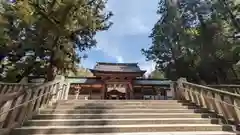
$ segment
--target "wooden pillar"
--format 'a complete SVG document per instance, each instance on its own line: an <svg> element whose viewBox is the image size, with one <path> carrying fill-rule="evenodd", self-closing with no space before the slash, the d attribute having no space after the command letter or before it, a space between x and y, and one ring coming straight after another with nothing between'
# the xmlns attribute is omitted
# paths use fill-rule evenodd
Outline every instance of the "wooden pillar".
<svg viewBox="0 0 240 135"><path fill-rule="evenodd" d="M93 93L93 89L90 87L89 95L89 99L93 99L93 95L92 97Z"/></svg>
<svg viewBox="0 0 240 135"><path fill-rule="evenodd" d="M175 86L174 82L171 82L170 85L170 94L172 94L167 96L172 96L172 99L176 99L176 95L175 88L174 84Z"/></svg>
<svg viewBox="0 0 240 135"><path fill-rule="evenodd" d="M142 96L142 100L144 100L144 97L143 88L141 84L140 87Z"/></svg>
<svg viewBox="0 0 240 135"><path fill-rule="evenodd" d="M153 86L151 86L153 90L153 94L154 96L153 100L157 100L156 99L157 92L155 87Z"/></svg>
<svg viewBox="0 0 240 135"><path fill-rule="evenodd" d="M104 100L106 96L106 84L104 84L106 83L102 84L102 91L101 89L102 94L101 99L103 99Z"/></svg>
<svg viewBox="0 0 240 135"><path fill-rule="evenodd" d="M126 100L129 99L129 92L130 94L129 89L128 83L126 87L126 92L125 96Z"/></svg>
<svg viewBox="0 0 240 135"><path fill-rule="evenodd" d="M133 99L134 98L133 93L133 88L131 83L127 83L129 84L129 89L130 87L129 91L130 89L129 94L129 99Z"/></svg>

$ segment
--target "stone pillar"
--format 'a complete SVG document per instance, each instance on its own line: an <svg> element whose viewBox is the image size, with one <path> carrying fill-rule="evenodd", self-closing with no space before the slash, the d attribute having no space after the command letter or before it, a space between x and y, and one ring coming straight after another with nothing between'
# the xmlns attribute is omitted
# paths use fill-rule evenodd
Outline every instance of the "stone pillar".
<svg viewBox="0 0 240 135"><path fill-rule="evenodd" d="M68 96L70 88L70 84L71 83L67 82L66 83L64 94L64 100L68 100Z"/></svg>
<svg viewBox="0 0 240 135"><path fill-rule="evenodd" d="M77 89L75 92L75 99L78 99L79 95L79 91L81 90Z"/></svg>
<svg viewBox="0 0 240 135"><path fill-rule="evenodd" d="M183 95L182 96L183 92L182 90L183 84L183 82L187 82L186 78L179 78L177 81L177 87L175 89L175 99L180 100L181 100L181 99Z"/></svg>
<svg viewBox="0 0 240 135"><path fill-rule="evenodd" d="M70 82L67 82L65 78L65 76L61 75L57 75L55 79L56 80L60 80L61 82L60 86L59 87L61 88L62 92L61 91L62 95L61 93L61 99L66 100L68 99L68 97L70 86Z"/></svg>

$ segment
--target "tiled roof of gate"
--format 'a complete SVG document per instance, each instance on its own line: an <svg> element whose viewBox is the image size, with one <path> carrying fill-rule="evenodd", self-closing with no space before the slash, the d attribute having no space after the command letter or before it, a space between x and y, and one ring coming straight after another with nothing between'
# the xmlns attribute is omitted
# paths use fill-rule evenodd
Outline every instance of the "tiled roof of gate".
<svg viewBox="0 0 240 135"><path fill-rule="evenodd" d="M151 79L137 79L133 81L133 84L138 85L169 85L173 82L170 80L165 80Z"/></svg>
<svg viewBox="0 0 240 135"><path fill-rule="evenodd" d="M101 80L97 78L93 78L81 77L67 77L66 79L69 83L73 83L74 85L74 83L83 84L100 84L103 82Z"/></svg>
<svg viewBox="0 0 240 135"><path fill-rule="evenodd" d="M159 86L168 86L173 82L170 80L165 80L149 79L137 79L133 80L133 85L144 85L153 86L151 85L156 86L156 85ZM87 77L67 77L66 79L69 83L74 84L101 84L103 83L101 79L92 77L91 78Z"/></svg>
<svg viewBox="0 0 240 135"><path fill-rule="evenodd" d="M104 72L108 71L115 72L144 72L139 68L138 63L112 63L98 62L94 68L93 70L98 71L104 71Z"/></svg>

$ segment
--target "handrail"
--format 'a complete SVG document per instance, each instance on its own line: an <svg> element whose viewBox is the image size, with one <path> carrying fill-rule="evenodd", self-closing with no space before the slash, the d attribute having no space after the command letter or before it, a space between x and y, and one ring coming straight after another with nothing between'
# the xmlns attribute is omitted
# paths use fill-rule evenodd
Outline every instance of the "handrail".
<svg viewBox="0 0 240 135"><path fill-rule="evenodd" d="M222 90L237 94L239 94L240 96L240 85L232 84L221 84L219 85L207 85L210 87Z"/></svg>
<svg viewBox="0 0 240 135"><path fill-rule="evenodd" d="M176 99L181 100L186 100L191 102L195 104L200 107L208 109L210 111L215 112L215 113L223 118L224 122L228 124L230 122L238 127L240 123L240 94L238 94L231 92L226 91L219 89L209 87L192 83L186 81L186 79L180 78L177 82L177 88L175 92ZM238 85L232 85L235 87Z"/></svg>
<svg viewBox="0 0 240 135"><path fill-rule="evenodd" d="M33 88L29 88L26 90L22 90L14 93L10 93L2 96L2 98L0 95L0 104L5 101L9 100L10 99L16 98L16 97L21 95L25 93L27 91L33 91L31 90L35 87L38 87L36 86L32 86ZM60 83L56 81L52 81L50 82L45 83L45 85L49 85L53 83ZM50 93L52 92L47 92ZM63 85L65 85L64 83ZM1 112L0 114L1 116Z"/></svg>
<svg viewBox="0 0 240 135"><path fill-rule="evenodd" d="M11 83L2 84L4 83L0 84L0 95L5 95L7 93L12 93L18 91L22 89L24 89L32 87L39 86L37 84L33 85L33 84L26 85L28 84L11 84L13 83L9 84Z"/></svg>
<svg viewBox="0 0 240 135"><path fill-rule="evenodd" d="M19 126L26 120L30 118L37 112L38 112L39 108L43 107L47 105L50 105L58 100L64 100L67 93L66 94L67 86L66 88L67 84L64 81L60 80L54 80L56 81L48 82L43 84L35 85L29 85L28 84L26 88L19 88L23 86L24 85L18 84L12 86L15 86L17 91L10 92L2 94L0 92L0 127L1 133L6 134L10 132L11 130L17 126ZM4 89L4 87L1 87L0 89ZM10 84L7 84L4 86L8 85Z"/></svg>
<svg viewBox="0 0 240 135"><path fill-rule="evenodd" d="M0 104L7 101L15 98L25 93L23 92L25 91L18 91L20 92L9 93L5 95L0 96Z"/></svg>
<svg viewBox="0 0 240 135"><path fill-rule="evenodd" d="M185 84L192 85L192 86L200 88L209 90L213 92L217 92L218 93L232 96L236 97L240 99L240 95L231 93L231 92L224 91L214 88L213 88L206 86L196 84L188 82L183 82L183 84Z"/></svg>
<svg viewBox="0 0 240 135"><path fill-rule="evenodd" d="M0 82L0 85L34 85L39 83L10 83Z"/></svg>
<svg viewBox="0 0 240 135"><path fill-rule="evenodd" d="M240 85L234 84L221 84L217 85L208 85L206 86L213 87L227 87L240 88Z"/></svg>
<svg viewBox="0 0 240 135"><path fill-rule="evenodd" d="M47 92L47 93L40 95L37 97L31 100L29 100L25 102L11 108L6 111L5 111L1 113L0 112L0 116L10 111L14 110L14 109L22 106L26 104L36 100L50 93L53 93L50 95L55 95L58 93Z"/></svg>

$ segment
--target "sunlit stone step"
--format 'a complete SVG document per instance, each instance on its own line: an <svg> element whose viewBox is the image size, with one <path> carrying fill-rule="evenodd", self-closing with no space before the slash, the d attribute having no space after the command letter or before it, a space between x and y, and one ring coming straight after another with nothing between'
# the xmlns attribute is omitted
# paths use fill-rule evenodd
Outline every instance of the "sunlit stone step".
<svg viewBox="0 0 240 135"><path fill-rule="evenodd" d="M65 114L63 113L74 114L91 113L140 113L138 112L145 113L198 113L203 112L201 113L208 112L206 109L173 109L161 109L143 108L137 109L133 108L127 109L122 108L124 109L108 109L104 110L100 109L44 109L40 110L40 114Z"/></svg>
<svg viewBox="0 0 240 135"><path fill-rule="evenodd" d="M61 101L56 104L61 105L85 105L87 104L92 105L90 104L94 105L98 104L111 105L113 104L118 105L162 105L179 104L185 104L188 102L183 102L175 100L135 100L137 101L133 100L106 100L108 101L104 100L74 100L76 101L73 100L69 101Z"/></svg>
<svg viewBox="0 0 240 135"><path fill-rule="evenodd" d="M91 125L71 126L30 126L18 128L14 130L14 133L17 133L21 135L36 134L45 134L49 133L54 134L71 133L69 134L76 133L106 133L127 132L163 132L184 131L232 131L234 130L232 126L230 125L225 125L205 124L150 124L146 125Z"/></svg>
<svg viewBox="0 0 240 135"><path fill-rule="evenodd" d="M143 135L234 135L235 128L230 125L221 125L219 120L215 114L211 113L205 109L200 109L195 105L185 102L180 102L176 100L169 100L153 101L148 100L144 101L132 100L121 100L117 101L113 100L85 100L81 101L77 100L73 100L69 101L61 101L39 111L38 115L34 116L32 120L25 122L23 127L14 130L11 135L78 135Z"/></svg>
<svg viewBox="0 0 240 135"><path fill-rule="evenodd" d="M111 105L103 105L97 104L99 105L58 105L49 107L47 108L58 109L100 109L104 110L111 109L145 109L143 108L149 109L147 108L154 109L185 109L183 108L188 109L196 109L197 107L193 105L185 106L179 104L165 105L113 105L115 104Z"/></svg>
<svg viewBox="0 0 240 135"><path fill-rule="evenodd" d="M58 103L181 103L186 101L172 100L59 100Z"/></svg>
<svg viewBox="0 0 240 135"><path fill-rule="evenodd" d="M137 118L133 119L47 119L41 120L43 119L37 120L30 120L24 125L27 126L46 126L44 125L53 126L66 126L87 125L132 125L155 124L218 124L219 122L219 120L215 118L210 119L198 118L141 118L135 119Z"/></svg>
<svg viewBox="0 0 240 135"><path fill-rule="evenodd" d="M214 117L217 115L210 113L205 113L201 114L195 113L109 113L91 114L87 113L85 114L40 114L34 117L34 119L112 119L116 118L120 119L137 118L209 118Z"/></svg>

